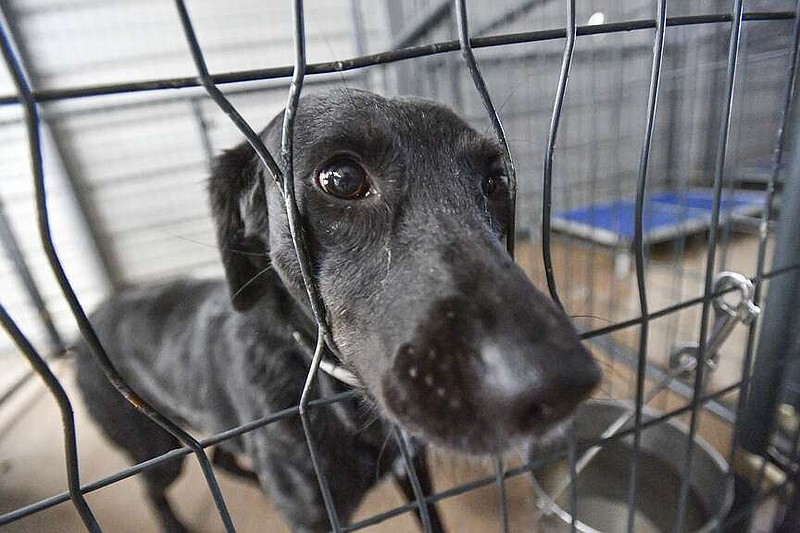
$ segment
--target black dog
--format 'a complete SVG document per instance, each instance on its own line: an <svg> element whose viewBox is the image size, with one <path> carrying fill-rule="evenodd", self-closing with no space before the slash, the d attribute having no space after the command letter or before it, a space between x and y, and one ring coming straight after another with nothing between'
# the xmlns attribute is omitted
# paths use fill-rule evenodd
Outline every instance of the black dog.
<svg viewBox="0 0 800 533"><path fill-rule="evenodd" d="M498 452L541 437L569 415L599 382L599 370L562 311L533 287L502 245L510 217L509 192L500 148L439 104L415 99L387 99L362 91L342 90L319 96L303 96L296 117L294 152L297 202L307 233L311 267L344 363L363 385L362 399L310 411L311 424L339 516L346 521L378 476L391 471L399 452L393 444L384 448L392 423L419 439L471 453ZM167 415L191 428L212 434L297 404L309 366L309 354L296 342L295 333L312 340L316 332L289 233L282 195L245 143L219 157L208 187L227 281L181 281L123 292L101 307L91 319L116 365L132 386ZM231 454L247 454L259 481L294 530L321 531L330 527L298 417L291 417L222 444L222 465L237 470ZM112 440L137 462L176 448L177 441L136 411L112 388L81 345L78 361L78 380L90 412ZM163 493L180 472L181 463L173 460L145 473L148 490L166 529L182 529ZM279 153L282 113L261 134L271 153ZM343 384L321 373L316 387L319 396L347 389ZM378 422L368 425L371 408L381 414Z"/></svg>

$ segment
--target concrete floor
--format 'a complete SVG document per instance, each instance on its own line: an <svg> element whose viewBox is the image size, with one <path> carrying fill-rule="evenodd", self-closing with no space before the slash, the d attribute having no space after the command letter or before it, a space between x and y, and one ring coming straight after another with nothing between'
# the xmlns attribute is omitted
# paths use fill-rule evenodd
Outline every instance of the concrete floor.
<svg viewBox="0 0 800 533"><path fill-rule="evenodd" d="M60 418L54 402L39 381L33 380L0 408L0 514L65 491L65 480ZM577 241L559 240L554 250L557 278L566 310L585 328L597 327L638 315L638 301L634 273L615 271L615 256L607 250L593 249ZM701 293L705 243L701 240L685 249L680 258L682 272L676 276L674 250L654 249L646 279L652 311ZM132 477L90 494L87 498L101 524L109 531L140 533L158 530L153 513L145 502L141 483ZM108 444L88 418L73 385L71 361L61 360L52 365L73 399L78 431L81 474L85 484L129 466L125 458ZM218 476L236 527L241 531L287 531L268 499L255 487L222 473ZM452 498L439 505L449 531L470 532L499 530L499 500L497 487L491 486ZM198 532L223 530L196 462L190 460L183 475L170 494L183 520ZM697 340L699 313L699 306L652 323L648 345L648 363L664 366L671 348L678 342ZM438 491L493 474L491 465L435 451L432 458L435 484ZM538 521L530 480L523 476L507 482L511 531L549 531ZM76 531L81 529L77 514L68 502L8 525L2 531ZM599 396L621 399L633 398L635 378L631 368L614 359L602 345L591 344L606 373ZM746 331L739 326L722 350L720 368L709 377L708 390L715 390L739 379ZM389 481L371 491L354 520L359 520L403 504L401 494ZM754 275L756 239L738 236L728 245L728 267L749 276ZM730 448L731 426L711 414L701 416L700 435L727 456ZM535 281L544 287L538 248L521 245L517 257ZM407 513L366 530L394 532L416 531L415 520ZM0 390L25 368L24 362L0 359ZM608 336L614 346L635 351L637 344L637 327ZM662 410L684 405L687 400L669 392L657 396L650 405ZM735 392L726 401L735 401Z"/></svg>
<svg viewBox="0 0 800 533"><path fill-rule="evenodd" d="M5 405L0 420L0 514L65 491L66 483L59 414L55 403L37 382L32 382L16 395L12 404ZM87 500L102 526L109 531L139 533L158 530L154 514L146 502L143 487L136 478L129 478L89 494ZM119 471L129 465L126 458L107 443L87 415L73 384L71 361L60 361L53 366L72 399L78 431L79 460L83 484ZM288 531L268 499L255 486L218 471L218 477L237 530L244 532ZM217 532L223 529L196 461L188 460L183 475L173 487L170 496L181 517L195 532ZM451 531L477 532L496 529L499 519L499 497L496 487L487 487L450 499L439 508ZM437 491L493 475L490 465L477 460L451 456L435 450L432 454ZM11 524L1 530L12 532L69 532L81 530L80 519L70 503L64 503ZM533 493L528 479L514 478L506 486L512 523L515 531L524 531L535 519ZM369 494L354 519L360 520L405 504L402 494L387 480ZM412 516L405 514L365 530L387 532L414 531L417 527Z"/></svg>

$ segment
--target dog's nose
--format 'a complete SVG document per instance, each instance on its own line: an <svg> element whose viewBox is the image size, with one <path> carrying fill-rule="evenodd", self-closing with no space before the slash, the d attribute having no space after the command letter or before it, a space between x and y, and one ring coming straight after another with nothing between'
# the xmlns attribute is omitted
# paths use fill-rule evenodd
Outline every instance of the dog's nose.
<svg viewBox="0 0 800 533"><path fill-rule="evenodd" d="M512 436L524 435L547 426L568 416L599 384L601 377L600 369L591 356L578 342L572 346L572 354L558 353L534 355L490 345L482 349L481 357L484 367L484 376L480 390L480 409L486 410L486 418L498 424L502 433Z"/></svg>
<svg viewBox="0 0 800 533"><path fill-rule="evenodd" d="M602 378L599 368L573 332L565 341L530 343L510 342L474 342L466 335L434 335L403 345L394 357L392 370L383 377L383 396L387 406L400 422L413 430L421 431L430 439L471 452L499 451L542 434L573 412L579 403L586 399Z"/></svg>

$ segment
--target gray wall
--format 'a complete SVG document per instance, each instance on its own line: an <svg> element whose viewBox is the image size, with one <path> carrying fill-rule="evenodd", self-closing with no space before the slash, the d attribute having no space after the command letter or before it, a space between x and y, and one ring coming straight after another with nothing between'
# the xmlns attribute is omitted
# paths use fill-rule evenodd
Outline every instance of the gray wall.
<svg viewBox="0 0 800 533"><path fill-rule="evenodd" d="M577 38L556 150L554 170L554 210L563 209L634 194L645 121L646 103L652 60L654 30L643 30ZM650 190L711 186L722 98L730 23L668 28L657 119L650 164ZM538 235L542 169L551 114L565 40L559 40L476 50L476 55L508 135L521 186L520 227ZM726 176L727 181L763 177L774 147L788 68L791 21L744 23ZM425 95L448 102L468 116L478 127L488 128L488 120L458 52L397 65L397 92ZM469 2L470 28L474 36L558 28L566 26L566 2L507 0L500 2ZM577 1L577 24L586 25L592 13L603 12L606 23L655 18L655 1ZM440 1L434 0L388 1L394 35L399 35ZM668 16L730 13L732 1L707 1L703 2L672 2ZM432 30L414 44L456 38L454 14L449 11ZM746 10L793 10L792 2L746 2ZM510 23L492 24L511 11L517 14ZM480 30L488 25L493 28L487 33Z"/></svg>

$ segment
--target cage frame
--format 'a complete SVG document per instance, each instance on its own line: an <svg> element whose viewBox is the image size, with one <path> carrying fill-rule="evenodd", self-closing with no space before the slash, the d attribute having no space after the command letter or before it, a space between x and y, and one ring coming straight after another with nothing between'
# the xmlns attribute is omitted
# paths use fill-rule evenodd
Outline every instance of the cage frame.
<svg viewBox="0 0 800 533"><path fill-rule="evenodd" d="M62 414L69 490L1 515L0 527L70 499L90 532L101 529L83 495L134 475L163 462L193 454L200 465L225 531L236 531L205 448L291 416L300 416L333 531L355 531L418 509L424 531L432 531L427 506L492 483L499 485L501 526L508 531L508 512L504 484L507 479L528 473L565 454L569 457L571 475L575 475L575 457L582 451L575 444L555 455L507 470L501 457L495 457L495 475L427 496L422 493L409 456L407 436L398 431L396 437L411 478L417 500L353 524L343 525L337 516L324 473L318 468L306 412L354 397L354 391L312 401L309 395L324 349L338 355L325 314L325 308L311 276L298 208L293 193L292 137L294 116L306 76L337 73L417 58L460 51L507 158L512 194L516 193L515 170L501 122L472 49L565 39L566 44L554 105L543 172L543 258L550 296L560 304L551 256L551 213L553 156L575 42L581 36L655 29L652 68L637 181L634 248L640 316L582 332L584 341L635 326L639 328L634 427L587 445L583 448L633 436L634 446L628 496L628 531L633 531L636 490L636 457L642 430L686 413L691 416L675 531L682 531L698 414L707 402L739 389L737 413L743 413L751 379L749 371L755 359L756 325L750 326L741 380L711 394L702 393L703 365L698 366L690 403L645 423L642 418L649 322L692 306L701 306L700 353L705 353L711 300L724 293L712 290L724 170L742 24L752 21L793 20L791 60L779 133L767 193L767 208L762 214L757 263L755 304L762 300L761 282L800 270L800 263L766 270L766 239L792 111L799 104L794 100L800 39L800 1L794 11L745 12L742 0L733 0L730 14L667 17L667 0L657 0L657 18L586 26L575 24L575 0L567 0L567 18L565 28L478 37L471 37L466 0L453 0L451 7L456 12L459 39L414 46L332 62L306 63L303 0L292 0L295 56L292 66L211 74L207 68L184 0L174 0L198 76L46 90L32 87L5 20L0 23L0 48L16 87L16 95L0 95L0 105L23 107L36 195L39 236L51 268L89 347L116 388L136 407L183 443L182 447L93 482L81 485L77 467L77 445L69 400L44 358L33 346L4 307L0 306L0 322L57 400ZM198 441L138 396L119 375L108 357L66 275L52 239L44 185L46 178L42 162L40 105L48 102L96 96L199 86L225 112L255 150L265 168L284 194L292 237L318 329L313 361L297 406ZM643 237L643 210L666 32L668 28L700 24L731 24L724 99L714 174L714 199L703 295L651 311L644 282L645 248ZM285 171L218 87L235 82L290 79L280 155ZM779 490L780 486L763 492L741 511L750 521L755 504ZM514 231L509 231L508 248L513 255ZM733 431L732 451L741 437ZM573 509L577 494L572 482Z"/></svg>

